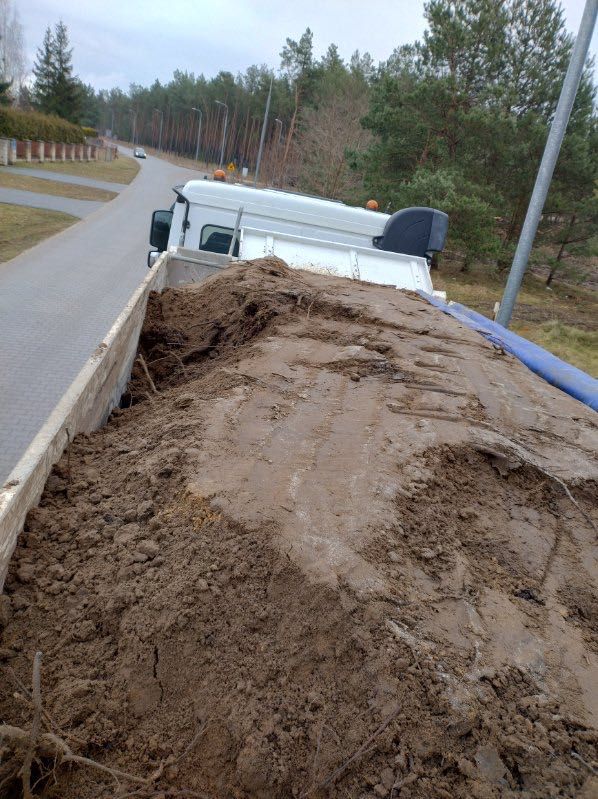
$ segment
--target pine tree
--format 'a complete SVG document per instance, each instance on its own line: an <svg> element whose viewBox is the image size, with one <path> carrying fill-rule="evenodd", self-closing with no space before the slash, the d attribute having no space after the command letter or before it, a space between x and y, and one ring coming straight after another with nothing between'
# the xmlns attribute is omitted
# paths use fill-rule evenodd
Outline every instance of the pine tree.
<svg viewBox="0 0 598 799"><path fill-rule="evenodd" d="M34 105L41 111L59 116L71 122L78 122L81 102L81 92L79 82L73 75L72 60L72 50L69 46L67 27L60 20L53 32L47 27L42 45L37 52L37 59L33 69L34 78L33 95Z"/></svg>
<svg viewBox="0 0 598 799"><path fill-rule="evenodd" d="M100 123L100 117L99 112L98 99L94 89L91 85L79 83L80 97L80 117L79 121L82 125L94 128L98 127Z"/></svg>
<svg viewBox="0 0 598 799"><path fill-rule="evenodd" d="M344 71L345 67L343 60L339 54L337 44L331 43L328 48L320 63L321 68L326 71Z"/></svg>
<svg viewBox="0 0 598 799"><path fill-rule="evenodd" d="M367 81L371 81L375 72L375 68L373 60L371 56L367 51L362 55L359 50L355 50L350 59L349 65L351 73Z"/></svg>
<svg viewBox="0 0 598 799"><path fill-rule="evenodd" d="M32 100L35 107L39 110L45 113L54 113L54 105L55 65L54 55L55 47L54 39L50 26L45 31L44 39L41 47L37 51L37 58L33 68L34 82L32 94Z"/></svg>
<svg viewBox="0 0 598 799"><path fill-rule="evenodd" d="M79 83L73 76L72 57L72 48L69 47L68 32L63 22L59 21L55 28L54 47L54 58L55 72L54 93L55 113L71 122L78 122L79 118L81 102L81 93Z"/></svg>

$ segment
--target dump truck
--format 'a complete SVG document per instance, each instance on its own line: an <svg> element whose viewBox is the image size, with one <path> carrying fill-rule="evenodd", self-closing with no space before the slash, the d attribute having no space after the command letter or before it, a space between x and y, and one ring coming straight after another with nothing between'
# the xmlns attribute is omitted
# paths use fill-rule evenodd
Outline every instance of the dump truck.
<svg viewBox="0 0 598 799"><path fill-rule="evenodd" d="M443 250L448 228L448 216L441 211L429 208L407 208L390 215L346 205L342 202L272 189L260 189L214 181L193 180L174 189L177 198L170 210L156 210L152 216L150 243L156 248L148 254L148 265L152 264L162 251L178 252L187 258L212 253L248 260L269 255L281 257L289 266L390 285L398 288L434 292L430 276L430 259Z"/></svg>
<svg viewBox="0 0 598 799"><path fill-rule="evenodd" d="M597 432L591 384L551 362L547 382L515 356L519 342L412 284L398 291L396 274L421 274L419 256L380 249L384 270L366 282L361 266L379 253L372 240L330 241L308 230L305 263L290 265L302 231L267 231L245 199L218 221L221 251L200 249L204 226L184 202L176 203L164 250L0 491L2 579L0 665L0 796L39 795L66 799L121 796L295 797L589 797L594 795L598 730L596 630ZM364 210L368 237L384 236L389 220ZM271 249L243 258L243 243ZM569 394L554 385L562 377Z"/></svg>

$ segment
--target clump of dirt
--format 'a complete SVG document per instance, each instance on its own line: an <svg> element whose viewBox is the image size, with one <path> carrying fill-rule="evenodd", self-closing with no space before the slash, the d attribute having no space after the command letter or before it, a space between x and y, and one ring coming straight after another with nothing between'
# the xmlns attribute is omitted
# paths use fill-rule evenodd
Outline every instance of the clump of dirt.
<svg viewBox="0 0 598 799"><path fill-rule="evenodd" d="M276 259L236 265L206 284L152 295L139 347L156 391L137 365L122 406L100 432L76 438L50 476L39 507L30 512L11 566L0 611L2 627L0 705L3 723L28 731L34 714L29 690L34 652L42 651L43 727L66 741L73 752L148 781L142 785L83 765L57 766L40 745L31 770L35 793L46 797L185 796L246 799L278 797L448 797L589 797L595 795L598 739L595 532L596 467L591 444L596 431L591 411L547 386L514 361L410 294L289 270ZM22 749L5 737L0 768L0 796L20 796Z"/></svg>

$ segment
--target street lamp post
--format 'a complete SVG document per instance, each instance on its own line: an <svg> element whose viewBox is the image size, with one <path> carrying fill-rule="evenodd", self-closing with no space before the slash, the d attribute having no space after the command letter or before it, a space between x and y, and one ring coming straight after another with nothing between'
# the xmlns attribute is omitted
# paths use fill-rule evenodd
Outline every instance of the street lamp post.
<svg viewBox="0 0 598 799"><path fill-rule="evenodd" d="M198 127L196 148L195 159L197 162L199 159L199 155L200 141L202 121L202 110L192 106L192 110L198 113L199 117L198 118Z"/></svg>
<svg viewBox="0 0 598 799"><path fill-rule="evenodd" d="M157 108L154 108L154 111L158 112L160 115L160 122L159 135L158 152L161 152L162 139L163 123L163 111Z"/></svg>
<svg viewBox="0 0 598 799"><path fill-rule="evenodd" d="M224 160L224 153L226 136L228 117L228 107L226 103L216 100L215 103L225 108L225 115L223 131L221 150L219 165L219 168L222 168Z"/></svg>

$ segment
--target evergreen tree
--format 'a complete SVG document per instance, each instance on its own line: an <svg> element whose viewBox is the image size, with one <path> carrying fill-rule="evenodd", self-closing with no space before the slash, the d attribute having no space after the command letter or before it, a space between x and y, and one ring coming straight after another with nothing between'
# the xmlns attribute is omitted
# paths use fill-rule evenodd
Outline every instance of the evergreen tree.
<svg viewBox="0 0 598 799"><path fill-rule="evenodd" d="M45 113L52 113L54 110L53 99L53 91L55 83L55 63L54 56L55 48L54 37L49 26L45 32L44 39L41 47L37 51L37 57L33 68L34 82L32 92L32 100L35 107L39 110Z"/></svg>
<svg viewBox="0 0 598 799"><path fill-rule="evenodd" d="M326 71L336 71L340 72L345 70L344 60L339 55L337 44L332 43L329 46L325 54L322 58L320 64L321 68Z"/></svg>
<svg viewBox="0 0 598 799"><path fill-rule="evenodd" d="M362 78L368 82L372 80L375 72L374 62L370 54L366 51L362 56L358 49L352 55L349 63L350 71L355 75Z"/></svg>
<svg viewBox="0 0 598 799"><path fill-rule="evenodd" d="M69 46L67 27L59 20L53 31L47 27L42 45L38 50L36 62L33 69L34 78L33 99L35 107L46 113L55 114L71 122L78 122L81 102L81 91L79 81L73 76L72 59L72 50Z"/></svg>
<svg viewBox="0 0 598 799"><path fill-rule="evenodd" d="M65 24L61 21L55 26L54 47L54 70L55 79L53 89L55 113L59 116L71 122L79 122L81 99L80 83L73 77L72 56L72 48L69 47L68 32Z"/></svg>
<svg viewBox="0 0 598 799"><path fill-rule="evenodd" d="M100 111L97 96L92 86L87 84L79 83L80 111L80 117L79 121L82 125L94 128L98 127L100 123Z"/></svg>

